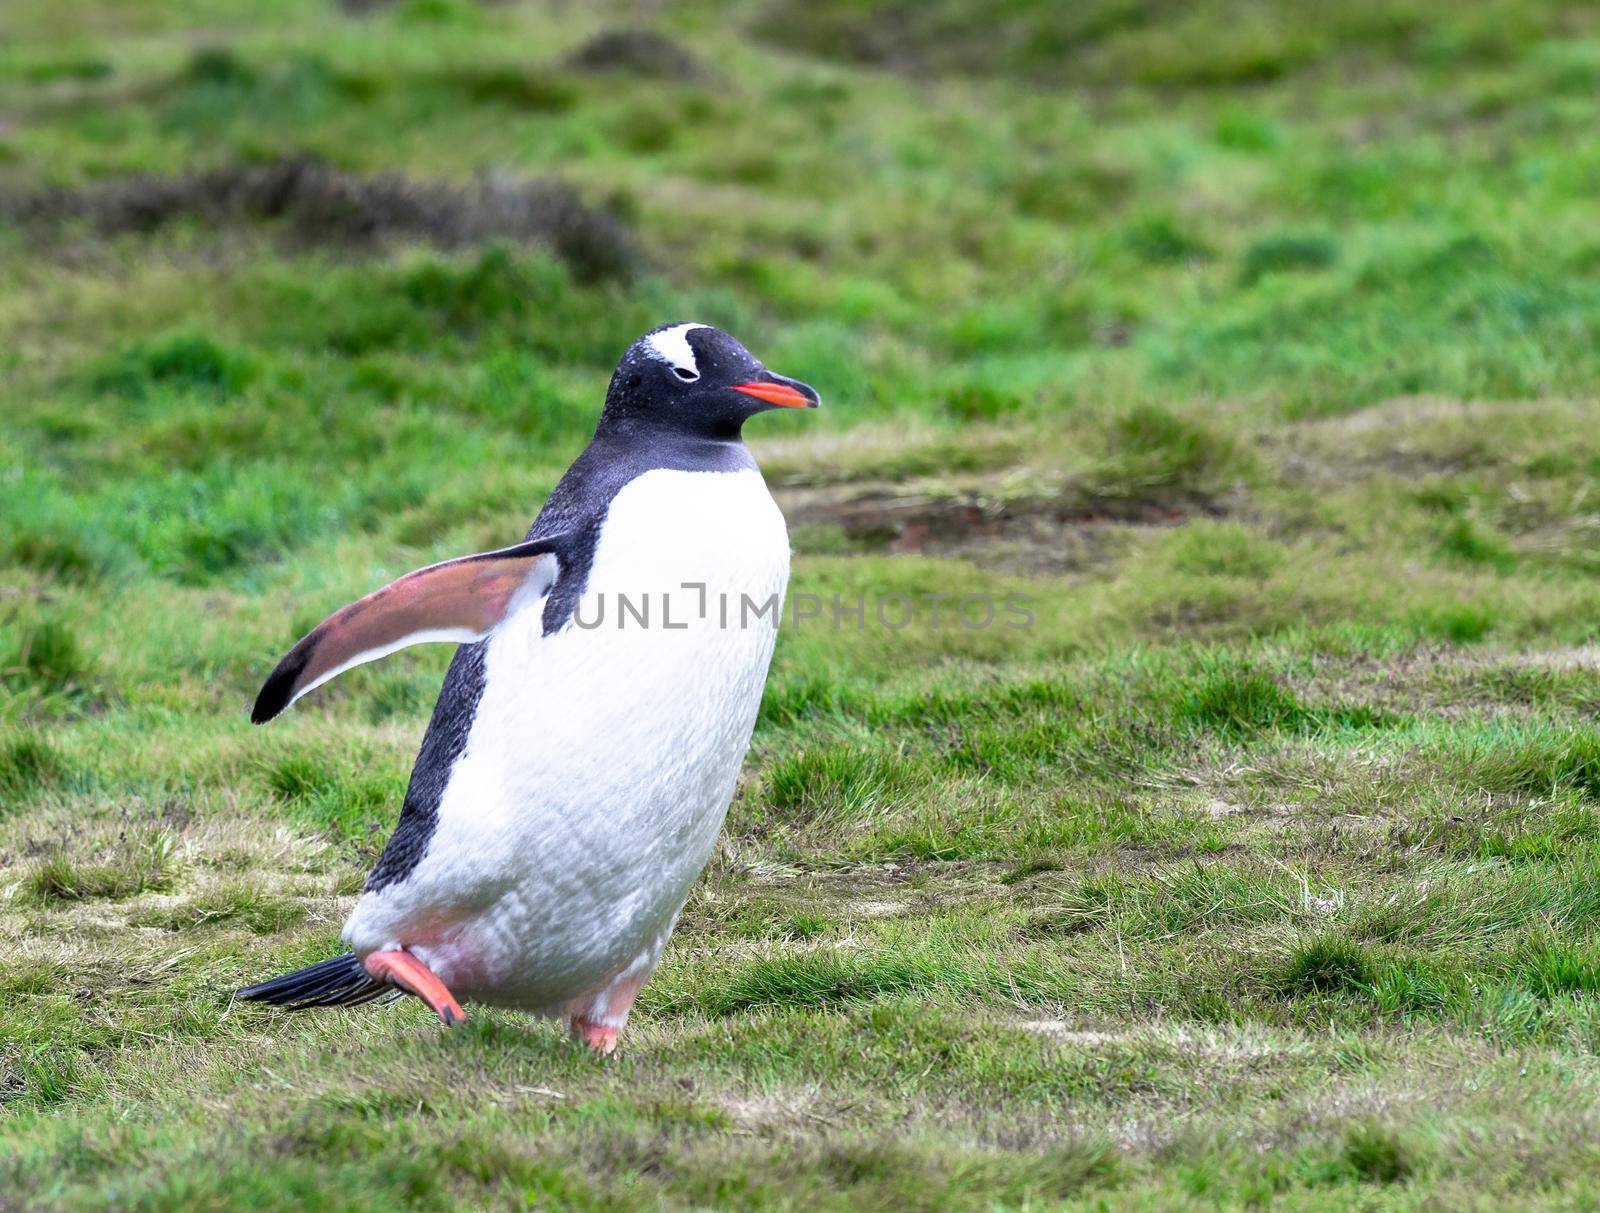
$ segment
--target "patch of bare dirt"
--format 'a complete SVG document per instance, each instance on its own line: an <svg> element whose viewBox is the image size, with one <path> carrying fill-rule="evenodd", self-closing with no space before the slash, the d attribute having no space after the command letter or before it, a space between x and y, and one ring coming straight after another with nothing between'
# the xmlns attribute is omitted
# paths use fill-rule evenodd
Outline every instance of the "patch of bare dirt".
<svg viewBox="0 0 1600 1213"><path fill-rule="evenodd" d="M337 0L338 6L345 15L355 17L369 16L394 7L400 0ZM510 0L478 0L479 5L492 6L508 3Z"/></svg>
<svg viewBox="0 0 1600 1213"><path fill-rule="evenodd" d="M851 1105L829 1105L815 1092L778 1091L762 1093L725 1093L715 1101L729 1117L737 1132L769 1134L778 1131L812 1130L833 1124Z"/></svg>
<svg viewBox="0 0 1600 1213"><path fill-rule="evenodd" d="M1107 1044L1124 1044L1137 1039L1132 1032L1110 1032L1094 1030L1078 1030L1070 1028L1064 1020L1033 1020L1019 1022L1018 1026L1023 1030L1048 1037L1072 1045L1093 1046Z"/></svg>
<svg viewBox="0 0 1600 1213"><path fill-rule="evenodd" d="M1507 439L1586 423L1580 406L1565 400L1481 403L1434 397L1400 397L1343 415L1311 419L1259 439L1264 447L1277 448L1285 477L1292 483L1335 486L1377 478L1420 479L1506 465L1508 453Z"/></svg>
<svg viewBox="0 0 1600 1213"><path fill-rule="evenodd" d="M1600 670L1600 645L1590 644L1559 649L1533 652L1515 655L1513 659L1515 664L1525 667L1564 672L1583 670Z"/></svg>
<svg viewBox="0 0 1600 1213"><path fill-rule="evenodd" d="M551 181L514 181L486 175L465 186L439 181L422 181L391 173L365 175L347 172L310 157L291 157L259 165L232 166L184 176L136 176L79 187L0 192L0 221L43 231L76 221L106 235L153 231L177 219L194 219L220 227L250 221L278 221L299 245L364 249L395 239L422 239L443 248L462 247L497 238L546 244L584 281L626 277L635 265L635 249L620 221L583 203L570 187Z"/></svg>
<svg viewBox="0 0 1600 1213"><path fill-rule="evenodd" d="M566 67L582 72L625 72L631 75L657 80L672 80L691 83L708 81L714 75L695 55L668 37L651 31L623 29L611 29L597 34L571 54L566 61Z"/></svg>
<svg viewBox="0 0 1600 1213"><path fill-rule="evenodd" d="M846 913L855 916L873 918L897 916L909 910L909 903L900 901L864 900L844 903L843 909Z"/></svg>
<svg viewBox="0 0 1600 1213"><path fill-rule="evenodd" d="M832 488L779 490L778 498L792 527L837 527L854 546L891 552L967 558L1003 570L1037 574L1066 572L1090 567L1112 556L1129 527L1176 527L1195 517L1220 517L1227 512L1220 502L1203 500L1041 498L989 499L977 493L938 495L876 487L840 486Z"/></svg>

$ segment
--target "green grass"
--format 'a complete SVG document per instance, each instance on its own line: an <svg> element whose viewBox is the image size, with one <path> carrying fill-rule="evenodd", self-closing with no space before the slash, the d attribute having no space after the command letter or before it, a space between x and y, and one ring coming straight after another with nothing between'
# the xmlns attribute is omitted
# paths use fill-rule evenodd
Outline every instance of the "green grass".
<svg viewBox="0 0 1600 1213"><path fill-rule="evenodd" d="M1600 20L1558 0L1265 5L854 0L669 4L647 19L623 4L171 0L15 2L0 47L0 474L0 1205L69 1209L1257 1209L1584 1208L1599 1200L1600 782L1600 244L1591 218L1600 146ZM276 656L329 610L412 566L513 541L587 437L615 357L653 324L692 317L729 327L772 366L818 385L825 408L749 427L797 543L792 589L824 611L784 630L725 837L613 1062L595 1063L547 1023L490 1011L445 1034L413 1003L288 1018L229 1000L237 986L326 956L396 813L448 652L414 651L341 677L263 733L245 709ZM831 604L887 593L944 605L904 628L833 626ZM963 597L1024 595L1029 627L963 623ZM648 27L670 44L600 36Z"/></svg>

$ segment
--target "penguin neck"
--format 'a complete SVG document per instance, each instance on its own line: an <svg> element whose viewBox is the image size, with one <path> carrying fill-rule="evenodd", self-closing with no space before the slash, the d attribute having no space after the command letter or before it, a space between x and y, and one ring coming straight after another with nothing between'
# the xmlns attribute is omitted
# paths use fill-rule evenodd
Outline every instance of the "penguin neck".
<svg viewBox="0 0 1600 1213"><path fill-rule="evenodd" d="M698 456L713 463L745 451L742 436L742 420L707 422L702 426L687 427L680 418L663 418L606 409L602 413L593 440L596 444L626 450L671 452L692 458Z"/></svg>
<svg viewBox="0 0 1600 1213"><path fill-rule="evenodd" d="M631 480L653 470L716 473L760 472L756 461L739 437L728 438L687 433L680 427L649 423L638 418L603 413L594 435L549 496L527 535L533 538L595 526L604 517L612 499Z"/></svg>

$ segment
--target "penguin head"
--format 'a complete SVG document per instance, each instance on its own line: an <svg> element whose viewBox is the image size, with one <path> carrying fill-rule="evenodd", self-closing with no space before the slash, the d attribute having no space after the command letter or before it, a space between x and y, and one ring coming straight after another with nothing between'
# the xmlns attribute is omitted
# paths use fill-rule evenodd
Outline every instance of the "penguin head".
<svg viewBox="0 0 1600 1213"><path fill-rule="evenodd" d="M770 371L730 335L712 326L695 323L676 323L657 328L635 341L619 362L608 389L603 417L613 424L660 426L690 435L724 439L738 437L744 421L755 414L777 408L817 408L819 394L807 384Z"/></svg>

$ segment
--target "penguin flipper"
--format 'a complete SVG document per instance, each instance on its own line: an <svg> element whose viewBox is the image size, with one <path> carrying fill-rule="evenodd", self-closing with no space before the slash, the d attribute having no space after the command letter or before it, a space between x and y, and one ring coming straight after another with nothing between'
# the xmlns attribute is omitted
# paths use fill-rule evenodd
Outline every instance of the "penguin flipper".
<svg viewBox="0 0 1600 1213"><path fill-rule="evenodd" d="M470 643L483 639L502 621L516 600L546 595L559 574L558 539L540 539L493 551L466 556L416 570L335 612L300 640L269 675L253 706L251 720L258 725L276 716L305 693L349 668L381 658L403 647L426 642Z"/></svg>

